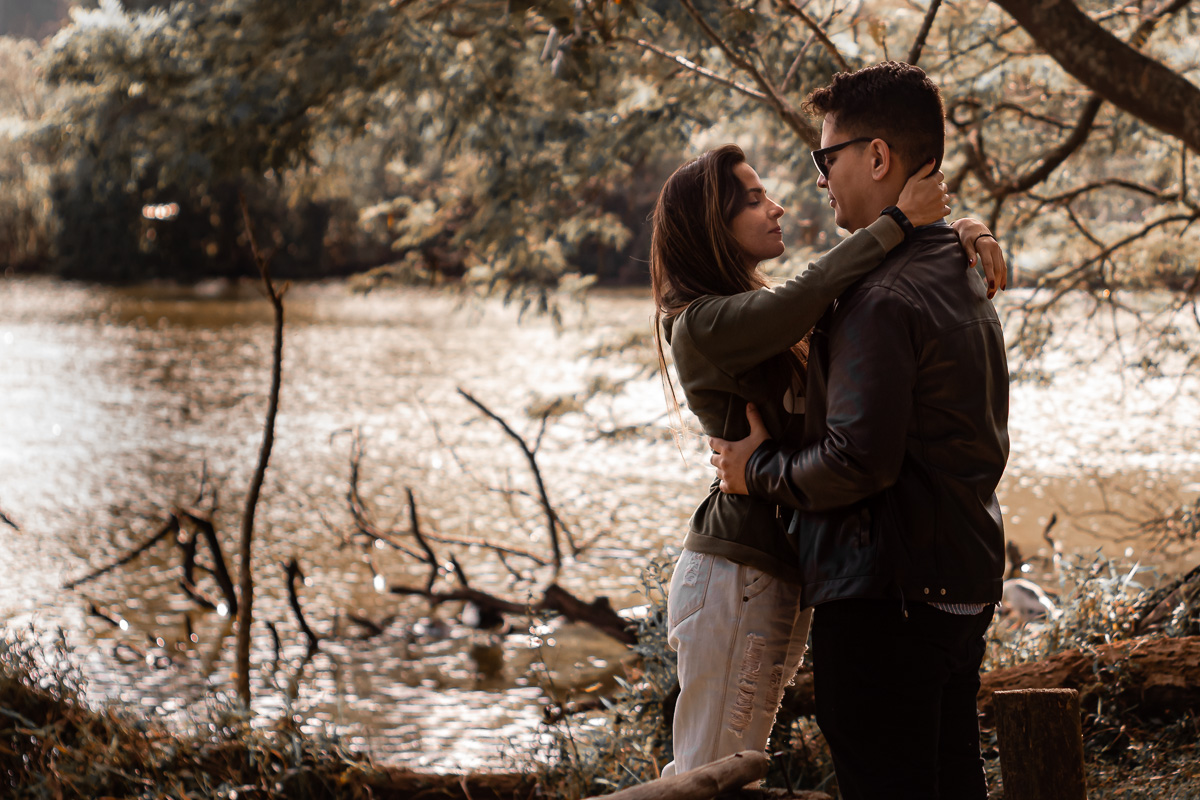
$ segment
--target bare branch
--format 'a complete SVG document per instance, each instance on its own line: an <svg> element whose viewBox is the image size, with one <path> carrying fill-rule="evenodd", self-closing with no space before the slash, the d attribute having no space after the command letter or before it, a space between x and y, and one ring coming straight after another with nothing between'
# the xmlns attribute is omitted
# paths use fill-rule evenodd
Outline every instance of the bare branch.
<svg viewBox="0 0 1200 800"><path fill-rule="evenodd" d="M1084 224L1075 213L1073 207L1068 204L1063 207L1068 216L1068 218L1076 228L1090 243L1099 248L1103 249L1104 245Z"/></svg>
<svg viewBox="0 0 1200 800"><path fill-rule="evenodd" d="M539 429L532 448L532 452L536 454L540 448L541 443L547 427L551 412L555 409L552 407L542 414Z"/></svg>
<svg viewBox="0 0 1200 800"><path fill-rule="evenodd" d="M308 624L303 614L296 588L296 580L304 578L296 558L292 557L284 567L286 575L289 600L289 604L308 643L308 651L310 655L319 648L319 640Z"/></svg>
<svg viewBox="0 0 1200 800"><path fill-rule="evenodd" d="M1179 222L1189 223L1200 219L1200 213L1169 215L1147 224L1137 231L1115 242L1104 247L1096 254L1082 261L1075 265L1058 272L1049 274L1042 279L1042 283L1052 283L1076 276L1082 273L1089 267L1108 258L1115 252L1133 242L1143 238L1153 231L1168 224ZM1055 294L1055 300L1063 294L1070 287L1065 287Z"/></svg>
<svg viewBox="0 0 1200 800"><path fill-rule="evenodd" d="M211 520L186 509L180 509L179 514L195 526L204 537L214 560L213 574L225 597L230 615L235 617L239 612L239 598L234 588L214 526Z"/></svg>
<svg viewBox="0 0 1200 800"><path fill-rule="evenodd" d="M450 560L456 575L463 586L469 586L469 580L462 566L455 556L451 553Z"/></svg>
<svg viewBox="0 0 1200 800"><path fill-rule="evenodd" d="M431 591L438 575L439 563L436 555L421 533L415 498L411 488L406 488L410 519L410 532L425 553L425 561L431 567L426 582L426 591Z"/></svg>
<svg viewBox="0 0 1200 800"><path fill-rule="evenodd" d="M135 559L172 533L179 533L179 519L172 513L157 532L137 547L115 561L103 567L97 569L77 579L68 582L63 585L64 589L71 590Z"/></svg>
<svg viewBox="0 0 1200 800"><path fill-rule="evenodd" d="M361 496L359 485L362 459L365 455L365 445L359 431L355 429L352 440L350 472L346 498L356 531L350 537L357 535L368 539L381 541L391 547L402 552L419 561L425 561L422 555L401 544L396 537L401 533L382 530L373 519L371 512ZM529 560L540 566L545 566L549 562L535 554L521 549L499 545L483 540L452 537L422 531L422 536L426 541L448 545L483 548L501 554L505 554ZM563 530L567 532L566 526L556 512L555 517ZM471 474L460 460L460 465L467 474ZM489 489L489 491L505 492L505 490ZM520 492L520 494L532 497L528 492ZM456 461L460 458L454 453Z"/></svg>
<svg viewBox="0 0 1200 800"><path fill-rule="evenodd" d="M798 135L809 147L817 147L820 137L819 131L797 110L793 107L753 64L738 54L729 46L696 9L692 0L679 0L684 8L706 35L725 55L733 65L750 75L758 87L766 96L765 100L775 111L782 121Z"/></svg>
<svg viewBox="0 0 1200 800"><path fill-rule="evenodd" d="M215 601L199 589L195 582L196 558L198 540L194 532L189 532L185 535L180 536L179 543L183 555L181 567L180 587L182 591L198 605L203 608L216 611L217 606Z"/></svg>
<svg viewBox="0 0 1200 800"><path fill-rule="evenodd" d="M671 52L659 47L651 42L643 39L624 38L623 39L675 63L707 79L727 87L752 98L764 101L768 99L765 94L753 88L734 80L723 76L709 69L696 64L681 54Z"/></svg>
<svg viewBox="0 0 1200 800"><path fill-rule="evenodd" d="M236 655L238 696L248 709L251 703L249 667L253 596L253 579L251 565L251 550L256 509L273 445L282 376L284 309L282 301L287 285L277 290L272 281L269 261L259 251L245 197L240 197L245 228L262 281L263 290L273 308L273 355L268 405L259 456L247 495L241 521L239 553L239 591L240 596Z"/></svg>
<svg viewBox="0 0 1200 800"><path fill-rule="evenodd" d="M790 66L780 87L781 92L786 91L788 87L798 72L799 67L811 45L816 39L815 34L810 34L797 53Z"/></svg>
<svg viewBox="0 0 1200 800"><path fill-rule="evenodd" d="M469 602L486 611L516 615L521 615L539 611L548 611L558 613L571 621L586 622L625 644L634 644L637 640L636 632L627 620L617 614L606 597L599 597L591 603L581 600L554 583L546 588L542 599L535 603L518 603L467 587L447 592L432 592L424 589L399 586L390 588L391 593L406 596L418 596L427 598L434 606L449 602Z"/></svg>
<svg viewBox="0 0 1200 800"><path fill-rule="evenodd" d="M478 547L490 550L500 555L508 555L529 560L540 566L546 566L548 562L544 559L528 551L497 545L493 543L478 539L466 539L439 535L427 532L422 535L429 541L441 544L454 545L468 547ZM560 518L559 525L563 526ZM563 527L565 534L567 528Z"/></svg>
<svg viewBox="0 0 1200 800"><path fill-rule="evenodd" d="M821 42L842 71L850 72L851 68L846 60L837 47L828 36L821 25L791 0L782 0L779 5L802 21L810 30L817 40Z"/></svg>
<svg viewBox="0 0 1200 800"><path fill-rule="evenodd" d="M1030 197L1046 205L1052 205L1068 203L1085 194L1094 191L1107 188L1121 188L1150 197L1160 202L1170 202L1180 199L1177 193L1164 193L1151 186L1120 179L1106 179L1085 184L1057 195L1045 196L1029 193Z"/></svg>
<svg viewBox="0 0 1200 800"><path fill-rule="evenodd" d="M1012 111L1024 118L1033 120L1063 130L1072 127L1071 123L1063 120L1034 112L1014 102L1002 101L995 105L996 111Z"/></svg>
<svg viewBox="0 0 1200 800"><path fill-rule="evenodd" d="M519 445L526 457L534 476L545 515L552 548L554 565L556 573L562 569L562 559L558 533L557 517L550 501L534 454L521 436L514 431L506 422L469 393L459 387L456 391L486 416L497 422L506 433Z"/></svg>
<svg viewBox="0 0 1200 800"><path fill-rule="evenodd" d="M925 16L921 27L906 60L908 64L917 65L925 43L930 32L935 18L941 4L942 0L931 0L929 8Z"/></svg>
<svg viewBox="0 0 1200 800"><path fill-rule="evenodd" d="M1068 137L1057 147L1041 157L1039 166L1012 182L1009 192L1024 192L1043 181L1060 165L1086 142L1091 132L1097 115L1105 100L1094 93L1085 104L1074 129Z"/></svg>

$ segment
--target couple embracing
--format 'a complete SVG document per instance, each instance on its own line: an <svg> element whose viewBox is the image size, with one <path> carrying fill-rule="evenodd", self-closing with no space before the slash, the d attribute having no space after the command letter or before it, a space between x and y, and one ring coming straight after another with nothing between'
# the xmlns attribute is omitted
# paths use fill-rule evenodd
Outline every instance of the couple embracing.
<svg viewBox="0 0 1200 800"><path fill-rule="evenodd" d="M675 760L662 773L677 774L741 750L765 749L783 691L799 668L811 628L817 721L830 747L842 797L982 800L988 796L980 754L976 701L987 627L1000 597L1004 556L1002 519L995 491L1007 459L1008 378L1002 329L990 298L1007 278L1001 252L989 229L972 219L943 222L949 211L939 166L944 148L944 113L939 90L918 67L888 61L835 79L809 95L804 107L823 118L821 148L813 153L819 187L827 191L837 224L852 234L795 278L771 288L757 265L782 253L781 215L739 148L727 144L683 166L665 184L654 213L651 274L662 337L668 343L687 402L708 435L719 477L693 516L668 597L669 642L677 650L681 691L673 724Z"/></svg>

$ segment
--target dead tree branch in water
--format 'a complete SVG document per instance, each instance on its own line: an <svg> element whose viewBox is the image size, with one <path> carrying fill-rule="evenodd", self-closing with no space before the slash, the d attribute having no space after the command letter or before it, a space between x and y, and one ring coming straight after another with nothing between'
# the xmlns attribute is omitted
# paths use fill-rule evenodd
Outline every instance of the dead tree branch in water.
<svg viewBox="0 0 1200 800"><path fill-rule="evenodd" d="M64 589L71 590L133 560L144 553L160 541L173 533L178 534L179 530L179 519L175 514L171 514L158 531L145 541L123 556L111 563L74 580L68 582L63 585Z"/></svg>
<svg viewBox="0 0 1200 800"><path fill-rule="evenodd" d="M423 537L420 530L419 521L415 498L411 488L406 488L406 493L410 517L411 533L422 549L425 555L425 559L430 568L425 587L426 592L431 591L437 579L439 571L439 563L435 553Z"/></svg>
<svg viewBox="0 0 1200 800"><path fill-rule="evenodd" d="M526 457L534 477L542 507L546 517L546 523L551 543L556 574L561 571L562 557L558 531L558 518L549 499L534 452L520 435L503 419L472 395L458 386L457 392L486 416L499 424L506 434L516 442Z"/></svg>
<svg viewBox="0 0 1200 800"><path fill-rule="evenodd" d="M7 525L20 533L21 529L18 524L11 519L1 508L0 511L0 522Z"/></svg>
<svg viewBox="0 0 1200 800"><path fill-rule="evenodd" d="M251 568L251 554L255 512L272 450L282 376L284 308L282 301L287 285L277 289L271 278L269 260L259 251L246 201L243 195L240 199L246 233L262 280L263 290L273 309L273 351L271 381L267 411L259 457L247 496L241 523L239 551L239 590L240 597L238 622L236 663L238 696L248 710L251 702L249 667L253 596L253 578Z"/></svg>
<svg viewBox="0 0 1200 800"><path fill-rule="evenodd" d="M515 556L529 560L538 566L551 566L531 553L482 541L473 541L435 535L422 529L415 493L410 486L405 488L409 518L409 531L383 531L372 517L372 513L360 492L361 462L365 451L360 432L355 429L351 452L350 484L346 496L355 531L352 536L362 536L372 542L385 541L428 567L427 577L421 587L393 586L388 589L392 594L425 598L433 607L450 602L472 603L479 609L482 618L496 619L499 614L522 615L541 611L559 614L572 621L587 623L627 645L637 641L633 626L616 612L606 597L587 602L571 594L556 583L561 564L561 552L555 546L554 578L537 599L537 589L530 591L530 599L525 601L510 600L472 587L465 571L453 553L444 559L435 549L436 545L479 547L493 552L510 574L521 581L533 583L532 579L513 567L507 557ZM552 527L557 517L550 503L536 463L535 453L510 426L469 394L459 388L460 393L490 418L498 422L511 437L518 441L533 468L541 494L542 506ZM459 586L445 591L435 588L448 561ZM417 547L406 547L397 540L404 535L411 535ZM380 576L369 559L367 563L378 586ZM380 626L372 623L364 627L377 630Z"/></svg>
<svg viewBox="0 0 1200 800"><path fill-rule="evenodd" d="M584 622L625 644L637 643L637 635L632 625L615 611L607 597L597 597L592 603L582 600L556 584L551 584L544 590L542 599L535 602L523 603L507 600L467 586L456 590L436 592L420 588L397 586L389 588L394 595L425 597L434 606L449 602L471 602L482 611L514 615L524 615L537 612L551 612L559 614L572 622Z"/></svg>
<svg viewBox="0 0 1200 800"><path fill-rule="evenodd" d="M442 561L421 532L415 498L411 488L406 488L411 520L411 532L421 546L429 571L424 588L403 587L399 586L389 588L393 594L424 597L434 606L453 601L469 602L479 608L482 617L494 618L501 614L521 615L536 611L548 611L560 614L570 620L587 623L626 644L636 643L636 635L628 622L617 614L606 597L599 597L590 603L577 598L553 582L543 591L542 598L538 602L524 603L507 600L471 587L466 574L452 554L450 560L461 588L453 591L435 592L434 587L441 569Z"/></svg>
<svg viewBox="0 0 1200 800"><path fill-rule="evenodd" d="M173 536L181 554L181 574L179 582L181 590L200 607L209 610L218 610L218 603L197 585L196 570L202 570L212 575L219 587L229 614L236 615L238 607L237 596L215 528L210 518L190 509L179 508L169 515L156 532L131 550L113 561L63 585L65 590L72 590L138 558L163 540ZM197 561L198 546L202 537L212 557L212 567L202 566ZM203 485L197 499L203 499Z"/></svg>
<svg viewBox="0 0 1200 800"><path fill-rule="evenodd" d="M229 573L216 531L211 519L201 516L189 510L182 510L178 512L199 531L206 541L213 559L213 566L212 573L222 591L228 609L231 616L237 615L239 607L237 595L232 579Z"/></svg>
<svg viewBox="0 0 1200 800"><path fill-rule="evenodd" d="M375 521L369 508L361 496L359 486L362 459L365 455L365 446L360 432L356 429L352 433L351 458L348 488L346 498L355 529L351 536L359 535L371 542L379 540L419 561L425 560L422 555L400 543L398 539L404 532L383 530ZM445 536L424 530L421 535L426 541L454 546L476 547L492 551L501 557L512 556L528 560L539 566L545 566L549 563L540 556L525 550L498 545L481 539L467 539Z"/></svg>
<svg viewBox="0 0 1200 800"><path fill-rule="evenodd" d="M216 610L216 603L206 594L199 589L195 581L196 557L198 538L194 532L189 532L180 536L179 543L183 554L182 567L182 574L179 582L181 590L190 598L203 608L210 610Z"/></svg>
<svg viewBox="0 0 1200 800"><path fill-rule="evenodd" d="M308 651L311 656L319 647L319 639L309 626L303 614L296 588L296 579L304 580L304 576L295 557L292 557L284 567L286 572L289 604L296 617L298 624L308 643Z"/></svg>
<svg viewBox="0 0 1200 800"><path fill-rule="evenodd" d="M469 478L483 492L502 495L511 506L513 497L537 499L533 493L523 489L492 486L482 479L461 456L455 446L443 437L436 416L430 413L423 402L417 397L416 402L427 422L438 444L447 451L461 472ZM571 528L557 511L552 509L558 527L566 538L574 554L578 555L581 549L576 546ZM542 414L539 434L532 450L536 454L550 414L546 412ZM469 544L464 541L456 542L446 538L433 540L449 544ZM488 546L482 542L477 542L481 546Z"/></svg>

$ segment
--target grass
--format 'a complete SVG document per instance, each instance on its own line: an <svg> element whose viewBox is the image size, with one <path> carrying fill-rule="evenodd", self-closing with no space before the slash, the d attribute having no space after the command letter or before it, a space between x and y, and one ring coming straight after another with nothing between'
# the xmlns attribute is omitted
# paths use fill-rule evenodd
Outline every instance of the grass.
<svg viewBox="0 0 1200 800"><path fill-rule="evenodd" d="M655 561L647 571L646 583L652 611L642 620L638 649L642 663L601 711L587 717L566 718L554 727L551 766L540 765L541 779L556 787L562 800L571 800L614 791L652 778L671 757L669 728L677 689L674 672L674 653L666 646L665 603L666 564ZM1200 797L1200 720L1190 713L1174 719L1144 719L1119 703L1102 701L1096 709L1084 711L1083 726L1089 800L1195 800ZM991 632L984 670L1036 661L1068 649L1087 648L1132 637L1134 612L1151 593L1140 570L1096 556L1060 557L1055 564L1062 615L1051 621L1023 626L996 624ZM812 718L794 713L785 696L772 739L772 763L765 786L836 792L832 761L826 744ZM984 730L982 742L992 799L1003 798L995 731ZM1168 622L1159 635L1186 635L1195 631L1195 609Z"/></svg>
<svg viewBox="0 0 1200 800"><path fill-rule="evenodd" d="M93 709L83 699L84 682L63 641L44 647L33 637L6 632L0 639L0 795L13 800L72 797L89 798L355 798L368 796L365 778L372 768L365 758L342 746L338 739L301 734L290 716L268 729L253 727L247 714L234 705L213 703L208 720L198 720L186 737L172 732L156 719L114 706Z"/></svg>
<svg viewBox="0 0 1200 800"><path fill-rule="evenodd" d="M595 711L568 715L548 727L549 749L518 759L521 775L503 790L481 776L471 777L465 792L454 779L383 769L333 736L303 733L291 714L267 727L253 723L241 707L216 700L184 735L168 729L160 720L117 705L94 708L84 701L85 682L62 639L42 645L32 633L0 632L0 796L17 800L53 798L215 798L264 800L319 798L422 798L529 796L570 800L607 793L652 779L671 757L670 726L677 689L674 654L666 644L666 591L669 563L660 559L647 566L645 581L649 610L639 622L638 661L618 683L620 688ZM1084 710L1083 726L1090 800L1193 800L1200 796L1200 721L1191 713L1168 719L1144 719L1118 702ZM1130 637L1132 612L1147 594L1136 571L1101 559L1075 558L1059 562L1062 616L1050 622L1022 627L994 626L985 669L1033 661L1069 648L1086 647ZM777 722L768 786L834 791L832 762L817 726L786 703ZM993 798L1003 798L994 732L984 731L983 745ZM1189 633L1196 622L1187 614L1177 614L1163 634Z"/></svg>

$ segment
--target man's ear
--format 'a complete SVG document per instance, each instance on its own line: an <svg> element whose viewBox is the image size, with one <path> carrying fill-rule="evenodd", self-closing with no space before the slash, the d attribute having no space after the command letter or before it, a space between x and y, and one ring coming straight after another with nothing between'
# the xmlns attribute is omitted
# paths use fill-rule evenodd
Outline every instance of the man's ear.
<svg viewBox="0 0 1200 800"><path fill-rule="evenodd" d="M871 141L868 146L868 155L870 162L872 180L881 181L888 177L893 166L899 165L886 142L878 138Z"/></svg>

